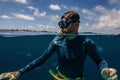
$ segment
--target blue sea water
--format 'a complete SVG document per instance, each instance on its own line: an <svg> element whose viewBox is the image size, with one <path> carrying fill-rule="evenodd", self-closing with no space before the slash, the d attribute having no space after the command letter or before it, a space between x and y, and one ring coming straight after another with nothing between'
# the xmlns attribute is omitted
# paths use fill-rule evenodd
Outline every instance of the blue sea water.
<svg viewBox="0 0 120 80"><path fill-rule="evenodd" d="M15 33L9 32L10 33L5 32L7 33L0 33L0 73L12 71L15 71L23 67L33 60L41 55L48 46L51 41L56 35L51 33L41 32L38 33L34 32L24 33L26 32L18 33L19 32ZM118 75L120 75L120 39L120 35L109 35L87 34L83 34L86 36L92 39L98 47L98 48L101 52L100 55L104 57L109 64L110 67L113 67L117 69L118 71ZM27 73L20 76L17 80L53 80L53 77L48 73L49 69L55 69L57 65L57 59L56 54L53 54L47 61L46 63L39 67ZM102 80L101 76L100 75L100 71L99 69L91 58L89 56L86 58L85 65L85 73L88 79L89 80Z"/></svg>

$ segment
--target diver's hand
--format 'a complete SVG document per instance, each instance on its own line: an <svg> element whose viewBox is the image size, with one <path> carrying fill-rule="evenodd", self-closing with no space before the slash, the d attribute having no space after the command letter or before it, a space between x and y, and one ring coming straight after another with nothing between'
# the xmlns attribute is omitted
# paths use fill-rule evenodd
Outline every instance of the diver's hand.
<svg viewBox="0 0 120 80"><path fill-rule="evenodd" d="M0 74L0 80L7 78L9 78L9 80L14 80L21 75L20 74L18 71L13 71L15 72L8 72Z"/></svg>
<svg viewBox="0 0 120 80"><path fill-rule="evenodd" d="M118 75L116 74L117 70L113 68L104 68L101 72L102 77L106 80L119 80L117 79Z"/></svg>

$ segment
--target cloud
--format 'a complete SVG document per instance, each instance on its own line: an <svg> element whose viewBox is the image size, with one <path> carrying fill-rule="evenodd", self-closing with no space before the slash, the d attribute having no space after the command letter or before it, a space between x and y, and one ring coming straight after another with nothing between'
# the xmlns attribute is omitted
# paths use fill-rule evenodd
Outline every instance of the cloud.
<svg viewBox="0 0 120 80"><path fill-rule="evenodd" d="M95 15L95 14L87 9L82 9L82 13L90 15Z"/></svg>
<svg viewBox="0 0 120 80"><path fill-rule="evenodd" d="M113 9L109 10L102 6L96 6L95 9L96 10L100 13L101 13L103 14L99 15L98 20L98 22L91 25L91 29L95 30L99 30L110 31L108 32L113 31L115 30L116 32L118 28L119 30L120 28L120 16L119 18L120 14L120 10Z"/></svg>
<svg viewBox="0 0 120 80"><path fill-rule="evenodd" d="M58 5L52 4L48 7L52 10L56 10L54 11L61 10L61 7Z"/></svg>
<svg viewBox="0 0 120 80"><path fill-rule="evenodd" d="M1 18L6 19L11 19L12 17L6 15L2 15L1 17L0 15Z"/></svg>
<svg viewBox="0 0 120 80"><path fill-rule="evenodd" d="M104 7L100 5L99 5L95 7L94 10L99 12L100 13L106 14L110 11L108 10Z"/></svg>
<svg viewBox="0 0 120 80"><path fill-rule="evenodd" d="M87 9L82 9L82 13L88 16L85 17L89 20L94 19L96 16L97 15L93 12Z"/></svg>
<svg viewBox="0 0 120 80"><path fill-rule="evenodd" d="M47 15L46 14L46 12L45 11L40 13L39 9L37 7L34 12L34 15L39 17Z"/></svg>
<svg viewBox="0 0 120 80"><path fill-rule="evenodd" d="M28 9L33 10L37 9L36 8L32 6L28 6Z"/></svg>
<svg viewBox="0 0 120 80"><path fill-rule="evenodd" d="M109 0L109 2L111 5L116 4L120 4L120 1L118 0Z"/></svg>
<svg viewBox="0 0 120 80"><path fill-rule="evenodd" d="M39 9L31 6L28 6L28 9L35 11L33 12L34 16L41 17L46 16L46 12L44 11L45 12L40 12Z"/></svg>
<svg viewBox="0 0 120 80"><path fill-rule="evenodd" d="M86 18L86 15L87 15L88 21L85 23L81 23L81 25L79 25L83 28L79 29L79 31L83 30L81 31L91 31L95 32L99 33L97 32L102 33L120 33L120 16L119 18L120 14L120 10L116 9L112 8L114 9L108 9L100 5L97 6L96 5L92 11L91 11L87 9L83 9L82 12L84 14L86 14L85 16ZM89 15L90 16L93 15L93 18L89 19Z"/></svg>
<svg viewBox="0 0 120 80"><path fill-rule="evenodd" d="M27 4L27 0L0 0L2 2L11 2L12 1L23 4Z"/></svg>
<svg viewBox="0 0 120 80"><path fill-rule="evenodd" d="M15 17L20 19L33 21L34 19L34 17L27 15L17 13L13 13L13 14Z"/></svg>
<svg viewBox="0 0 120 80"><path fill-rule="evenodd" d="M28 29L33 30L34 30L34 27L32 26L28 26Z"/></svg>
<svg viewBox="0 0 120 80"><path fill-rule="evenodd" d="M20 27L22 26L11 27L12 29L24 29L31 30L35 31L33 30L38 31L45 31L54 32L58 31L58 28L56 27L51 23L47 24L46 25L44 24L37 24L33 26L33 25L24 26ZM18 28L16 28L16 27L17 27Z"/></svg>
<svg viewBox="0 0 120 80"><path fill-rule="evenodd" d="M50 24L47 25L37 24L36 30L41 31L45 31L56 32L57 30L57 28L50 23Z"/></svg>
<svg viewBox="0 0 120 80"><path fill-rule="evenodd" d="M27 0L13 0L13 1L24 4L27 4Z"/></svg>
<svg viewBox="0 0 120 80"><path fill-rule="evenodd" d="M71 10L78 11L80 8L76 6L69 6L69 7L65 5L61 5L62 8L64 9Z"/></svg>
<svg viewBox="0 0 120 80"><path fill-rule="evenodd" d="M51 21L58 22L59 19L60 21L60 16L58 15L51 15L50 17Z"/></svg>

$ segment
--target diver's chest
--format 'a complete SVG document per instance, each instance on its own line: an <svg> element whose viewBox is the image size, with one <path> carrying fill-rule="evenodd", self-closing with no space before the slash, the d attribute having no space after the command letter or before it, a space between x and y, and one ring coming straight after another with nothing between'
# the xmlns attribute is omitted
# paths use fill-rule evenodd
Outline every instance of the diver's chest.
<svg viewBox="0 0 120 80"><path fill-rule="evenodd" d="M84 54L84 48L82 44L70 44L64 43L66 44L63 44L60 46L59 47L60 56L63 57L73 59L82 57Z"/></svg>

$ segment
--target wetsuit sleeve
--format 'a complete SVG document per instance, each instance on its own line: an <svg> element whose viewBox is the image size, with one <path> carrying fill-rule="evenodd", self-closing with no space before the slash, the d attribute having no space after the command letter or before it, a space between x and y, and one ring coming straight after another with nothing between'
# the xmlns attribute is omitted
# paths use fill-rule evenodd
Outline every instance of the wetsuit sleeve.
<svg viewBox="0 0 120 80"><path fill-rule="evenodd" d="M101 70L104 68L108 68L108 63L102 58L101 57L99 54L99 49L98 51L97 47L91 39L87 39L89 40L86 40L86 42L85 46L87 54L92 58L97 65L98 66L100 67L100 71Z"/></svg>
<svg viewBox="0 0 120 80"><path fill-rule="evenodd" d="M41 56L37 58L27 65L19 70L20 74L22 74L32 70L32 69L36 69L35 68L40 66L44 63L45 63L46 60L55 52L57 47L54 43L53 41L52 41L49 46Z"/></svg>

